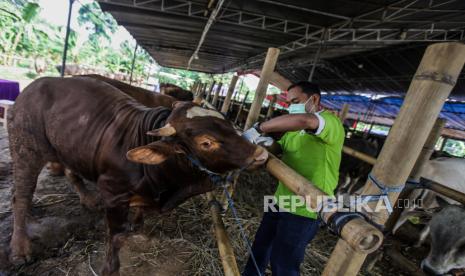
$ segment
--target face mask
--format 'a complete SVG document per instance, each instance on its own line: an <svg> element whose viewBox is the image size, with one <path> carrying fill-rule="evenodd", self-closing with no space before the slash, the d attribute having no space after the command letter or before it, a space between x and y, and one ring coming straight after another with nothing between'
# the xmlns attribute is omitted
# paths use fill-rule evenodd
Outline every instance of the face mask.
<svg viewBox="0 0 465 276"><path fill-rule="evenodd" d="M289 114L302 114L307 113L306 110L306 105L310 100L312 98L309 98L305 103L293 104L292 103L289 107ZM313 112L313 108L314 110L313 106L311 112Z"/></svg>

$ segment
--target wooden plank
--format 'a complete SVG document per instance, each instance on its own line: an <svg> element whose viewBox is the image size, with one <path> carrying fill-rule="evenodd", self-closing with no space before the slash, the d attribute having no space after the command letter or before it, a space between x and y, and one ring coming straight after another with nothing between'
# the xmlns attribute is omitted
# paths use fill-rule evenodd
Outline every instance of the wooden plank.
<svg viewBox="0 0 465 276"><path fill-rule="evenodd" d="M219 83L216 90L212 101L212 105L216 107L218 102L219 96L219 94L221 90L223 84L221 83Z"/></svg>
<svg viewBox="0 0 465 276"><path fill-rule="evenodd" d="M213 81L207 93L206 97L206 101L208 101L209 103L213 89L216 83L217 82L213 80Z"/></svg>
<svg viewBox="0 0 465 276"><path fill-rule="evenodd" d="M274 110L274 106L277 100L277 95L275 95L277 94L273 95L268 108L267 113L265 117L265 119L270 119L272 117Z"/></svg>
<svg viewBox="0 0 465 276"><path fill-rule="evenodd" d="M256 89L254 100L250 109L251 109L248 115L244 128L245 131L254 125L257 121L259 117L262 105L266 95L267 89L279 55L280 51L278 48L269 48L267 53L263 67L261 71L260 81L259 82Z"/></svg>
<svg viewBox="0 0 465 276"><path fill-rule="evenodd" d="M239 276L240 273L229 237L227 233L220 213L219 206L220 205L212 204L211 203L210 208L213 222L214 230L218 244L218 248L223 266L224 276ZM212 192L207 192L207 198L210 203L217 202Z"/></svg>
<svg viewBox="0 0 465 276"><path fill-rule="evenodd" d="M231 103L231 98L233 94L238 78L238 76L237 75L233 75L232 79L230 84L225 98L221 109L220 111L224 114L226 114L228 111L229 107Z"/></svg>
<svg viewBox="0 0 465 276"><path fill-rule="evenodd" d="M344 123L345 119L346 119L350 108L350 105L348 103L344 103L341 109L341 111L339 115L341 122Z"/></svg>

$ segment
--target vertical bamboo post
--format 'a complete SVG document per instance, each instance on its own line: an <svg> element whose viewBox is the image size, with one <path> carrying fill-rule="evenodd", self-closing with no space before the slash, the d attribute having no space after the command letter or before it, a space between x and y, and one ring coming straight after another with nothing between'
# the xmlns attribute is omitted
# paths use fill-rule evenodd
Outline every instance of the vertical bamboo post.
<svg viewBox="0 0 465 276"><path fill-rule="evenodd" d="M218 100L220 92L222 87L222 83L220 81L220 84L219 82L216 90L212 101L212 105L215 106L216 109L218 101Z"/></svg>
<svg viewBox="0 0 465 276"><path fill-rule="evenodd" d="M435 123L429 135L413 168L410 174L409 179L415 182L420 180L421 176L422 168L431 157L434 151L434 148L439 137L445 124L446 120L438 118ZM390 232L397 221L402 211L401 205L396 205L393 212L389 218L386 224L386 230ZM400 195L399 194L399 199L406 199L410 194L412 190L410 189L404 189Z"/></svg>
<svg viewBox="0 0 465 276"><path fill-rule="evenodd" d="M197 88L197 90L194 94L194 98L193 102L199 104L202 102L204 92L207 84L205 82L203 85L201 82Z"/></svg>
<svg viewBox="0 0 465 276"><path fill-rule="evenodd" d="M444 137L444 139L440 149L440 151L444 151L444 149L447 143L448 139L447 137Z"/></svg>
<svg viewBox="0 0 465 276"><path fill-rule="evenodd" d="M347 103L344 103L341 109L341 111L339 115L340 119L342 123L344 122L348 114L350 107L351 106Z"/></svg>
<svg viewBox="0 0 465 276"><path fill-rule="evenodd" d="M216 83L217 82L213 80L213 81L210 87L208 93L207 91L206 100L208 103L210 100L213 89Z"/></svg>
<svg viewBox="0 0 465 276"><path fill-rule="evenodd" d="M191 88L191 91L194 95L199 84L199 82L197 79L193 84Z"/></svg>
<svg viewBox="0 0 465 276"><path fill-rule="evenodd" d="M229 106L231 103L231 99L238 79L238 77L237 75L233 75L232 79L230 84L225 98L221 109L220 111L224 114L225 114L228 112Z"/></svg>
<svg viewBox="0 0 465 276"><path fill-rule="evenodd" d="M428 46L407 93L403 104L374 167L372 171L373 176L387 187L393 187L405 183L437 118L444 103L454 86L465 62L465 45L458 43L439 43ZM356 275L366 258L366 254L356 253L345 240L340 239L326 265L323 275ZM383 225L389 216L383 209L383 212L372 212L367 214L374 222ZM363 192L366 195L379 194L379 189L368 179ZM389 200L393 205L400 193L389 193ZM377 202L368 204L373 207Z"/></svg>
<svg viewBox="0 0 465 276"><path fill-rule="evenodd" d="M210 209L213 221L213 224L216 237L218 243L218 247L223 266L224 274L226 276L239 276L240 274L237 264L232 246L229 238L226 232L224 224L220 212L218 204L211 204ZM210 203L217 202L212 192L207 192L207 198Z"/></svg>
<svg viewBox="0 0 465 276"><path fill-rule="evenodd" d="M250 91L248 89L240 105L235 119L234 122L236 125L238 122L238 120L245 104L245 103Z"/></svg>
<svg viewBox="0 0 465 276"><path fill-rule="evenodd" d="M249 111L247 119L245 124L244 129L245 130L249 129L258 120L263 102L265 98L269 82L277 62L280 51L278 48L269 48L266 56L264 64L262 68L260 76L260 80L257 86L254 99Z"/></svg>
<svg viewBox="0 0 465 276"><path fill-rule="evenodd" d="M277 95L275 95L277 94L273 95L269 105L265 119L270 119L272 117L274 109L274 106L277 100Z"/></svg>

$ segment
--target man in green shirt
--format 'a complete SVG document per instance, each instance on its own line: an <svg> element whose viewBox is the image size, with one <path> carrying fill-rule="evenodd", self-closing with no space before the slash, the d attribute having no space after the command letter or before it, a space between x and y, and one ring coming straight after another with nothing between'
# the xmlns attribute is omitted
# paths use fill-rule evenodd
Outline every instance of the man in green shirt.
<svg viewBox="0 0 465 276"><path fill-rule="evenodd" d="M257 125L245 132L245 137L255 143L271 142L260 133L285 132L284 136L276 143L282 151L282 161L311 182L328 195L333 195L337 185L341 153L345 135L342 124L337 116L321 109L320 104L321 93L318 85L305 81L291 85L288 89L289 115L283 115ZM267 266L270 262L273 276L292 276L300 274L300 265L303 260L306 247L316 234L319 227L319 221L316 213L308 209L303 199L291 192L281 181L274 196L273 204L266 202L271 208L266 208L252 247L254 259L250 256L243 273L244 276L255 275L263 275Z"/></svg>

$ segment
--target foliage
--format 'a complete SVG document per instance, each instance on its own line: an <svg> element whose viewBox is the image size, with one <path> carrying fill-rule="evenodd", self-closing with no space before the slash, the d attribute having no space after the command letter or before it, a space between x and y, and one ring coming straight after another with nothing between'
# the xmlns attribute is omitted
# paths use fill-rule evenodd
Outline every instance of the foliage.
<svg viewBox="0 0 465 276"><path fill-rule="evenodd" d="M64 42L65 26L54 26L39 16L41 8L37 0L30 1L24 0L8 0L0 2L0 55L0 64L23 67L36 68L28 76L34 77L44 73L56 73L55 66L61 64ZM108 72L130 74L134 55L135 41L124 41L118 46L113 45L112 38L118 28L117 23L110 14L103 13L96 1L84 5L76 1L73 9L78 9L77 16L78 25L90 32L87 38L78 37L78 33L71 28L68 51L67 63L74 63L97 69L102 69ZM214 75L184 70L162 68L155 74L161 82L167 82L176 84L189 90L195 81L212 84L213 80L227 86L231 80L233 74ZM155 68L155 62L143 48L138 47L134 67L134 78L149 78L150 68ZM242 93L246 92L245 86ZM250 93L249 98L254 96Z"/></svg>

